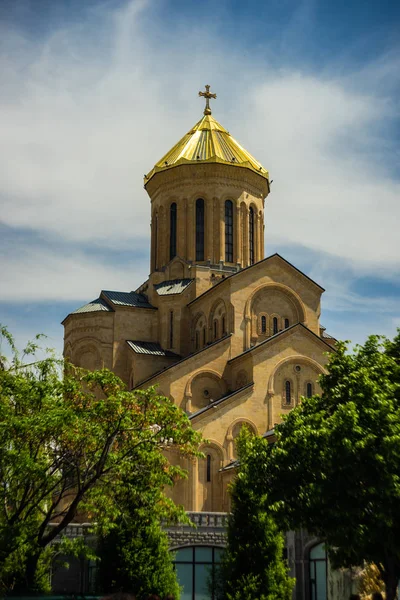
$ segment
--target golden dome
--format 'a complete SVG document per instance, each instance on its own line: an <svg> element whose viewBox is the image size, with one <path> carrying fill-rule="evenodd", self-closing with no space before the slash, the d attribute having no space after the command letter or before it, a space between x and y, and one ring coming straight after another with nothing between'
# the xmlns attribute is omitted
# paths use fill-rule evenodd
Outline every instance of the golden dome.
<svg viewBox="0 0 400 600"><path fill-rule="evenodd" d="M268 171L232 137L228 131L224 128L209 114L205 114L203 118L163 157L145 177L145 186L155 174L180 165L186 164L209 163L220 163L232 166L248 168L268 180L269 176Z"/></svg>

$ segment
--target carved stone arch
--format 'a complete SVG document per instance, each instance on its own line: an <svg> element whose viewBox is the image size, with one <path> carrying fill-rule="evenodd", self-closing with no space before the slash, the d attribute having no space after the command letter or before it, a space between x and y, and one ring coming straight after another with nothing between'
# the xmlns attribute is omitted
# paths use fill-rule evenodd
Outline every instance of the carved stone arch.
<svg viewBox="0 0 400 600"><path fill-rule="evenodd" d="M192 345L195 349L196 343L196 331L199 330L199 336L200 334L199 343L199 349L204 346L202 336L200 331L198 325L203 317L204 322L204 326L207 333L207 317L203 311L199 311L192 320L191 327L191 339ZM206 343L207 341L207 334L206 336Z"/></svg>
<svg viewBox="0 0 400 600"><path fill-rule="evenodd" d="M195 378L201 374L208 375L213 378L219 382L223 381L221 382L225 383L222 378L222 375L216 371L209 369L199 369L192 374L186 384L185 389L185 395L191 394L192 392L192 383Z"/></svg>
<svg viewBox="0 0 400 600"><path fill-rule="evenodd" d="M270 376L268 384L268 394L272 395L275 394L275 378L276 374L282 366L288 363L295 363L304 364L309 366L315 370L319 374L326 374L327 370L315 360L309 357L301 355L292 355L292 356L282 359L275 367L273 371Z"/></svg>
<svg viewBox="0 0 400 600"><path fill-rule="evenodd" d="M99 342L94 338L85 338L77 343L73 349L72 362L77 366L90 370L94 370L102 368L102 358L101 353L99 350ZM82 365L82 360L85 355L92 358L91 360L84 360Z"/></svg>
<svg viewBox="0 0 400 600"><path fill-rule="evenodd" d="M227 432L227 437L232 434L235 427L237 425L241 423L249 425L256 435L258 435L258 429L254 422L251 420L245 417L240 417L236 419L229 425Z"/></svg>
<svg viewBox="0 0 400 600"><path fill-rule="evenodd" d="M72 358L73 354L72 346L71 342L67 342L65 345L64 349L63 354L64 357L67 361L72 362Z"/></svg>
<svg viewBox="0 0 400 600"><path fill-rule="evenodd" d="M239 417L232 422L228 428L226 436L227 453L229 460L233 460L237 458L235 444L235 440L240 432L240 430L235 436L235 430L238 425L248 425L254 434L258 435L258 429L254 422L247 418L243 417Z"/></svg>
<svg viewBox="0 0 400 600"><path fill-rule="evenodd" d="M214 320L216 316L216 311L221 303L223 306L223 314L225 314L226 322L226 330L229 331L229 317L226 304L224 300L219 297L214 302L211 307L209 314L208 320L208 324L210 336L209 340L210 339L214 340L213 331L213 326Z"/></svg>
<svg viewBox="0 0 400 600"><path fill-rule="evenodd" d="M208 441L203 441L199 448L199 452L203 452L209 448L214 448L220 455L223 461L226 457L226 452L222 444L216 440L212 438L210 438L206 440Z"/></svg>
<svg viewBox="0 0 400 600"><path fill-rule="evenodd" d="M220 374L215 371L208 369L200 369L191 376L186 385L184 397L186 402L186 411L189 413L196 412L207 406L214 401L218 400L226 393L227 389L226 383Z"/></svg>
<svg viewBox="0 0 400 600"><path fill-rule="evenodd" d="M277 282L269 282L259 286L253 291L249 297L246 302L244 314L245 318L251 318L251 308L255 298L262 290L270 290L275 289L281 292L287 296L292 302L296 308L298 313L299 322L306 324L306 317L305 308L303 303L300 297L296 292L285 285Z"/></svg>

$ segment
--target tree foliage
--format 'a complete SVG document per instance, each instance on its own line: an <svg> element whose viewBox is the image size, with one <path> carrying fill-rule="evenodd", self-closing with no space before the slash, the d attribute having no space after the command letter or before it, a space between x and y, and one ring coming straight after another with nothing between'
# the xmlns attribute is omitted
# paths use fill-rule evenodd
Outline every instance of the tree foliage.
<svg viewBox="0 0 400 600"><path fill-rule="evenodd" d="M283 526L289 529L304 527L311 533L326 541L333 566L342 567L361 564L365 561L377 564L385 583L387 600L395 597L397 583L400 577L400 427L400 334L392 341L372 335L363 346L357 346L352 354L348 353L345 343L339 343L330 358L327 375L320 377L322 395L303 399L301 404L290 412L282 424L276 426L276 442L273 448L265 446L263 459L253 462L253 476L267 490L274 509Z"/></svg>
<svg viewBox="0 0 400 600"><path fill-rule="evenodd" d="M223 556L219 579L219 595L226 600L287 600L291 599L294 580L289 578L286 562L283 557L284 538L275 521L273 513L269 511L267 494L260 493L253 480L253 461L257 459L258 454L264 452L264 441L259 437L255 436L243 427L238 440L238 453L240 462L237 475L231 488L232 510L229 520L227 549Z"/></svg>
<svg viewBox="0 0 400 600"><path fill-rule="evenodd" d="M193 430L185 414L168 399L157 394L154 388L144 391L129 392L118 377L106 369L90 372L66 364L47 352L41 360L35 360L37 343L29 344L22 357L18 354L12 337L5 328L0 328L1 339L8 341L12 356L9 362L3 355L0 359L0 583L2 591L35 589L43 585L38 579L39 566L54 543L60 540L66 527L78 514L85 515L105 531L122 515L122 509L116 500L116 493L122 490L127 481L137 496L151 493L149 486L156 485L158 490L173 484L176 478L184 475L183 470L169 463L168 452L173 451L185 455L196 455L200 438ZM158 497L171 514L175 509L160 490ZM33 360L27 362L28 354Z"/></svg>

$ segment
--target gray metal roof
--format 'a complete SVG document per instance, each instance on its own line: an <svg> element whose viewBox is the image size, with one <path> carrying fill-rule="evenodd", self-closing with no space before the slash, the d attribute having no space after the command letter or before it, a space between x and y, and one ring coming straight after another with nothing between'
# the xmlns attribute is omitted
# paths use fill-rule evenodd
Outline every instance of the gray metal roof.
<svg viewBox="0 0 400 600"><path fill-rule="evenodd" d="M180 294L192 283L193 279L177 279L175 280L171 280L163 282L159 284L153 285L159 295L165 295Z"/></svg>
<svg viewBox="0 0 400 600"><path fill-rule="evenodd" d="M102 311L111 312L112 310L103 299L97 298L72 312L71 314L85 313Z"/></svg>
<svg viewBox="0 0 400 600"><path fill-rule="evenodd" d="M126 306L144 308L155 308L148 301L147 297L143 294L137 293L132 291L130 292L124 292L114 291L102 290L102 294L108 299L115 305L122 306Z"/></svg>
<svg viewBox="0 0 400 600"><path fill-rule="evenodd" d="M134 352L138 354L151 355L162 356L174 358L180 358L178 355L168 350L164 350L158 343L150 342L127 340L127 343Z"/></svg>

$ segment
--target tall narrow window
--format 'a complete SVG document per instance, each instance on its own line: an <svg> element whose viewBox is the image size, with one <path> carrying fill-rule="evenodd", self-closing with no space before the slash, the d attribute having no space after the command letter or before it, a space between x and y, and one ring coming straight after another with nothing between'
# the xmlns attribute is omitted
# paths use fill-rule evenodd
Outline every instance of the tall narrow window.
<svg viewBox="0 0 400 600"><path fill-rule="evenodd" d="M211 455L207 455L206 472L206 480L207 482L211 482Z"/></svg>
<svg viewBox="0 0 400 600"><path fill-rule="evenodd" d="M233 205L232 201L228 200L225 203L225 262L233 262Z"/></svg>
<svg viewBox="0 0 400 600"><path fill-rule="evenodd" d="M204 261L204 244L205 224L205 220L204 199L197 199L196 204L196 260L200 261Z"/></svg>
<svg viewBox="0 0 400 600"><path fill-rule="evenodd" d="M263 315L261 318L261 331L262 333L266 333L267 329L267 323L266 316Z"/></svg>
<svg viewBox="0 0 400 600"><path fill-rule="evenodd" d="M199 344L200 344L199 340L200 336L199 337L199 332L200 331L196 330L195 335L195 349L198 350L199 348Z"/></svg>
<svg viewBox="0 0 400 600"><path fill-rule="evenodd" d="M278 332L278 321L277 317L273 317L273 335L277 334Z"/></svg>
<svg viewBox="0 0 400 600"><path fill-rule="evenodd" d="M289 319L286 318L284 322L285 328L288 328L289 326Z"/></svg>
<svg viewBox="0 0 400 600"><path fill-rule="evenodd" d="M218 321L216 320L214 320L213 327L214 339L215 341L218 337Z"/></svg>
<svg viewBox="0 0 400 600"><path fill-rule="evenodd" d="M307 398L311 398L313 394L312 383L308 382L306 388L306 394Z"/></svg>
<svg viewBox="0 0 400 600"><path fill-rule="evenodd" d="M226 331L226 323L225 316L222 316L222 335L225 335Z"/></svg>
<svg viewBox="0 0 400 600"><path fill-rule="evenodd" d="M169 347L172 348L173 346L173 311L170 311L170 315L169 330Z"/></svg>
<svg viewBox="0 0 400 600"><path fill-rule="evenodd" d="M290 404L291 402L291 383L288 379L285 383L285 402L286 404Z"/></svg>
<svg viewBox="0 0 400 600"><path fill-rule="evenodd" d="M154 218L154 266L155 270L157 269L158 265L158 215L156 214Z"/></svg>
<svg viewBox="0 0 400 600"><path fill-rule="evenodd" d="M170 205L170 261L176 256L177 244L177 205L175 202Z"/></svg>
<svg viewBox="0 0 400 600"><path fill-rule="evenodd" d="M203 348L206 344L206 327L203 327Z"/></svg>
<svg viewBox="0 0 400 600"><path fill-rule="evenodd" d="M255 255L254 248L254 211L252 207L250 207L249 212L249 253L250 265L253 265L255 261L254 260Z"/></svg>

